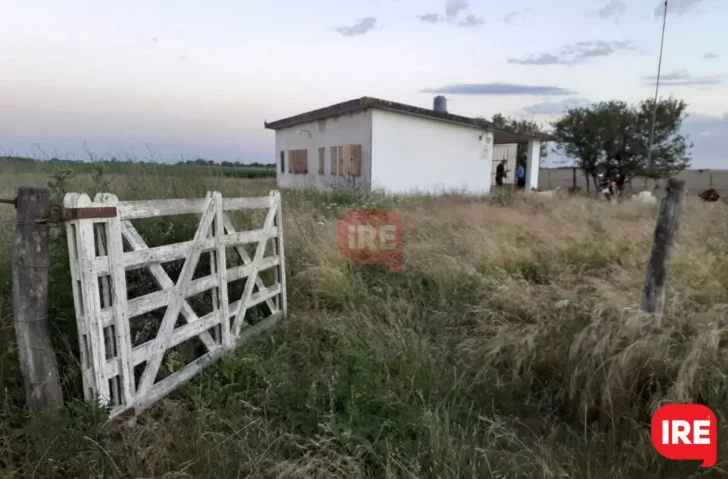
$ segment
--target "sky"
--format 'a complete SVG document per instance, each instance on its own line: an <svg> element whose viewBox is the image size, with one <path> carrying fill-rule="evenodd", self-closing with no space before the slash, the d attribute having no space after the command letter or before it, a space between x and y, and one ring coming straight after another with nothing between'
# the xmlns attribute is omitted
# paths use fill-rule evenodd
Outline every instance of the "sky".
<svg viewBox="0 0 728 479"><path fill-rule="evenodd" d="M171 162L201 158L218 161L275 162L274 133L263 128L264 123L365 95L432 109L433 96L444 93L451 113L489 118L495 113L532 119L545 127L568 107L614 99L635 102L653 97L665 0L363 0L269 0L263 3L241 0L64 0L0 0L0 155L71 158L110 157ZM669 0L660 95L684 99L690 106L684 129L693 142L693 168L727 168L728 124L728 0Z"/></svg>

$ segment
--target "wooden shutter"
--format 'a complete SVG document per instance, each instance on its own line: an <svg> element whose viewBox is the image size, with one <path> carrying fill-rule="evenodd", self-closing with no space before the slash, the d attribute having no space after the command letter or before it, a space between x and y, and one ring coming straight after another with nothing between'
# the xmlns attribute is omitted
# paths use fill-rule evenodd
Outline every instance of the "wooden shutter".
<svg viewBox="0 0 728 479"><path fill-rule="evenodd" d="M337 171L338 147L331 147L330 152L331 153L330 158L330 175L337 175Z"/></svg>
<svg viewBox="0 0 728 479"><path fill-rule="evenodd" d="M350 161L348 167L348 174L352 176L361 176L361 154L362 150L361 145L351 145L351 152Z"/></svg>
<svg viewBox="0 0 728 479"><path fill-rule="evenodd" d="M348 145L345 145L340 147L339 146L338 164L338 172L339 176L344 176L346 175L345 164L344 160L346 152L348 151Z"/></svg>
<svg viewBox="0 0 728 479"><path fill-rule="evenodd" d="M300 150L289 150L289 166L291 169L290 171L294 174L306 174L308 171L307 150L302 149Z"/></svg>
<svg viewBox="0 0 728 479"><path fill-rule="evenodd" d="M321 147L319 148L318 169L318 173L319 175L323 175L324 173L325 157L325 148Z"/></svg>

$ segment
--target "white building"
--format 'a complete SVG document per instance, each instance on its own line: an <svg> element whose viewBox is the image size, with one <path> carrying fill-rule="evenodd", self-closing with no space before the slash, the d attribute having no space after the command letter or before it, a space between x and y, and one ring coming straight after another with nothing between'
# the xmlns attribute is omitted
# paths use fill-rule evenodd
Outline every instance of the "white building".
<svg viewBox="0 0 728 479"><path fill-rule="evenodd" d="M495 182L495 166L503 159L508 160L506 183L514 183L517 143L527 142L526 188L538 188L540 143L552 139L549 135L527 136L497 129L488 121L451 114L446 111L444 97L436 97L433 110L368 97L364 97L265 124L265 128L275 130L275 142L278 186L282 188L315 187L323 190L345 186L396 193L459 191L478 194L488 193Z"/></svg>

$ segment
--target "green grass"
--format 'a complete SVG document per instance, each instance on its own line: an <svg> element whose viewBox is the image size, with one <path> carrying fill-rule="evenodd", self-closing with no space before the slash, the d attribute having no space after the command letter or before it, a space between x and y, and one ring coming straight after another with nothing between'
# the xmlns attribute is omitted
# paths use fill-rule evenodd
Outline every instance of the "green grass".
<svg viewBox="0 0 728 479"><path fill-rule="evenodd" d="M105 431L102 411L71 400L79 397L74 316L62 237L54 239L51 315L69 408L29 419L24 413L12 336L10 292L10 235L3 230L0 241L0 378L5 386L0 420L0 477L57 477L536 478L649 478L723 477L728 453L726 321L728 290L726 204L708 207L689 198L672 264L664 329L654 333L637 307L656 214L656 206L600 203L584 198L539 198L508 195L474 199L459 197L384 198L373 194L283 192L290 318L206 372L144 414L132 430ZM19 184L42 186L51 181L56 192L110 190L123 199L200 197L210 189L231 196L266 194L275 184L270 179L239 180L217 176L203 177L75 174L64 178L35 172L4 175L0 196L10 194ZM702 471L697 462L673 462L660 458L649 443L649 416L662 401L702 402L715 410L720 424L719 464L711 471ZM336 249L336 221L344 212L357 207L392 208L400 214L405 230L405 267L394 274L382 266L350 264ZM191 238L189 225L162 219L140 228L150 243L162 244Z"/></svg>

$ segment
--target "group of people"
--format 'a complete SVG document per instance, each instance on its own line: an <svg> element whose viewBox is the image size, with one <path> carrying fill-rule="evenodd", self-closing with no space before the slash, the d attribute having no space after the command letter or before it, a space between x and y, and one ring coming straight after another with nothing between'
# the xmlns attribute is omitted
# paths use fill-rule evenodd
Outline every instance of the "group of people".
<svg viewBox="0 0 728 479"><path fill-rule="evenodd" d="M614 179L604 174L599 174L598 176L599 188L608 201L619 195L619 190ZM496 167L495 181L497 186L503 186L505 178L509 172L506 167L507 165L507 160L503 159ZM526 170L522 161L518 163L515 174L517 189L525 189L526 183Z"/></svg>
<svg viewBox="0 0 728 479"><path fill-rule="evenodd" d="M515 174L516 178L516 185L517 189L525 189L526 183L526 171L523 162L519 162L517 166ZM509 172L506 168L507 160L503 160L496 166L496 173L495 178L497 186L503 186L504 180L506 176Z"/></svg>

